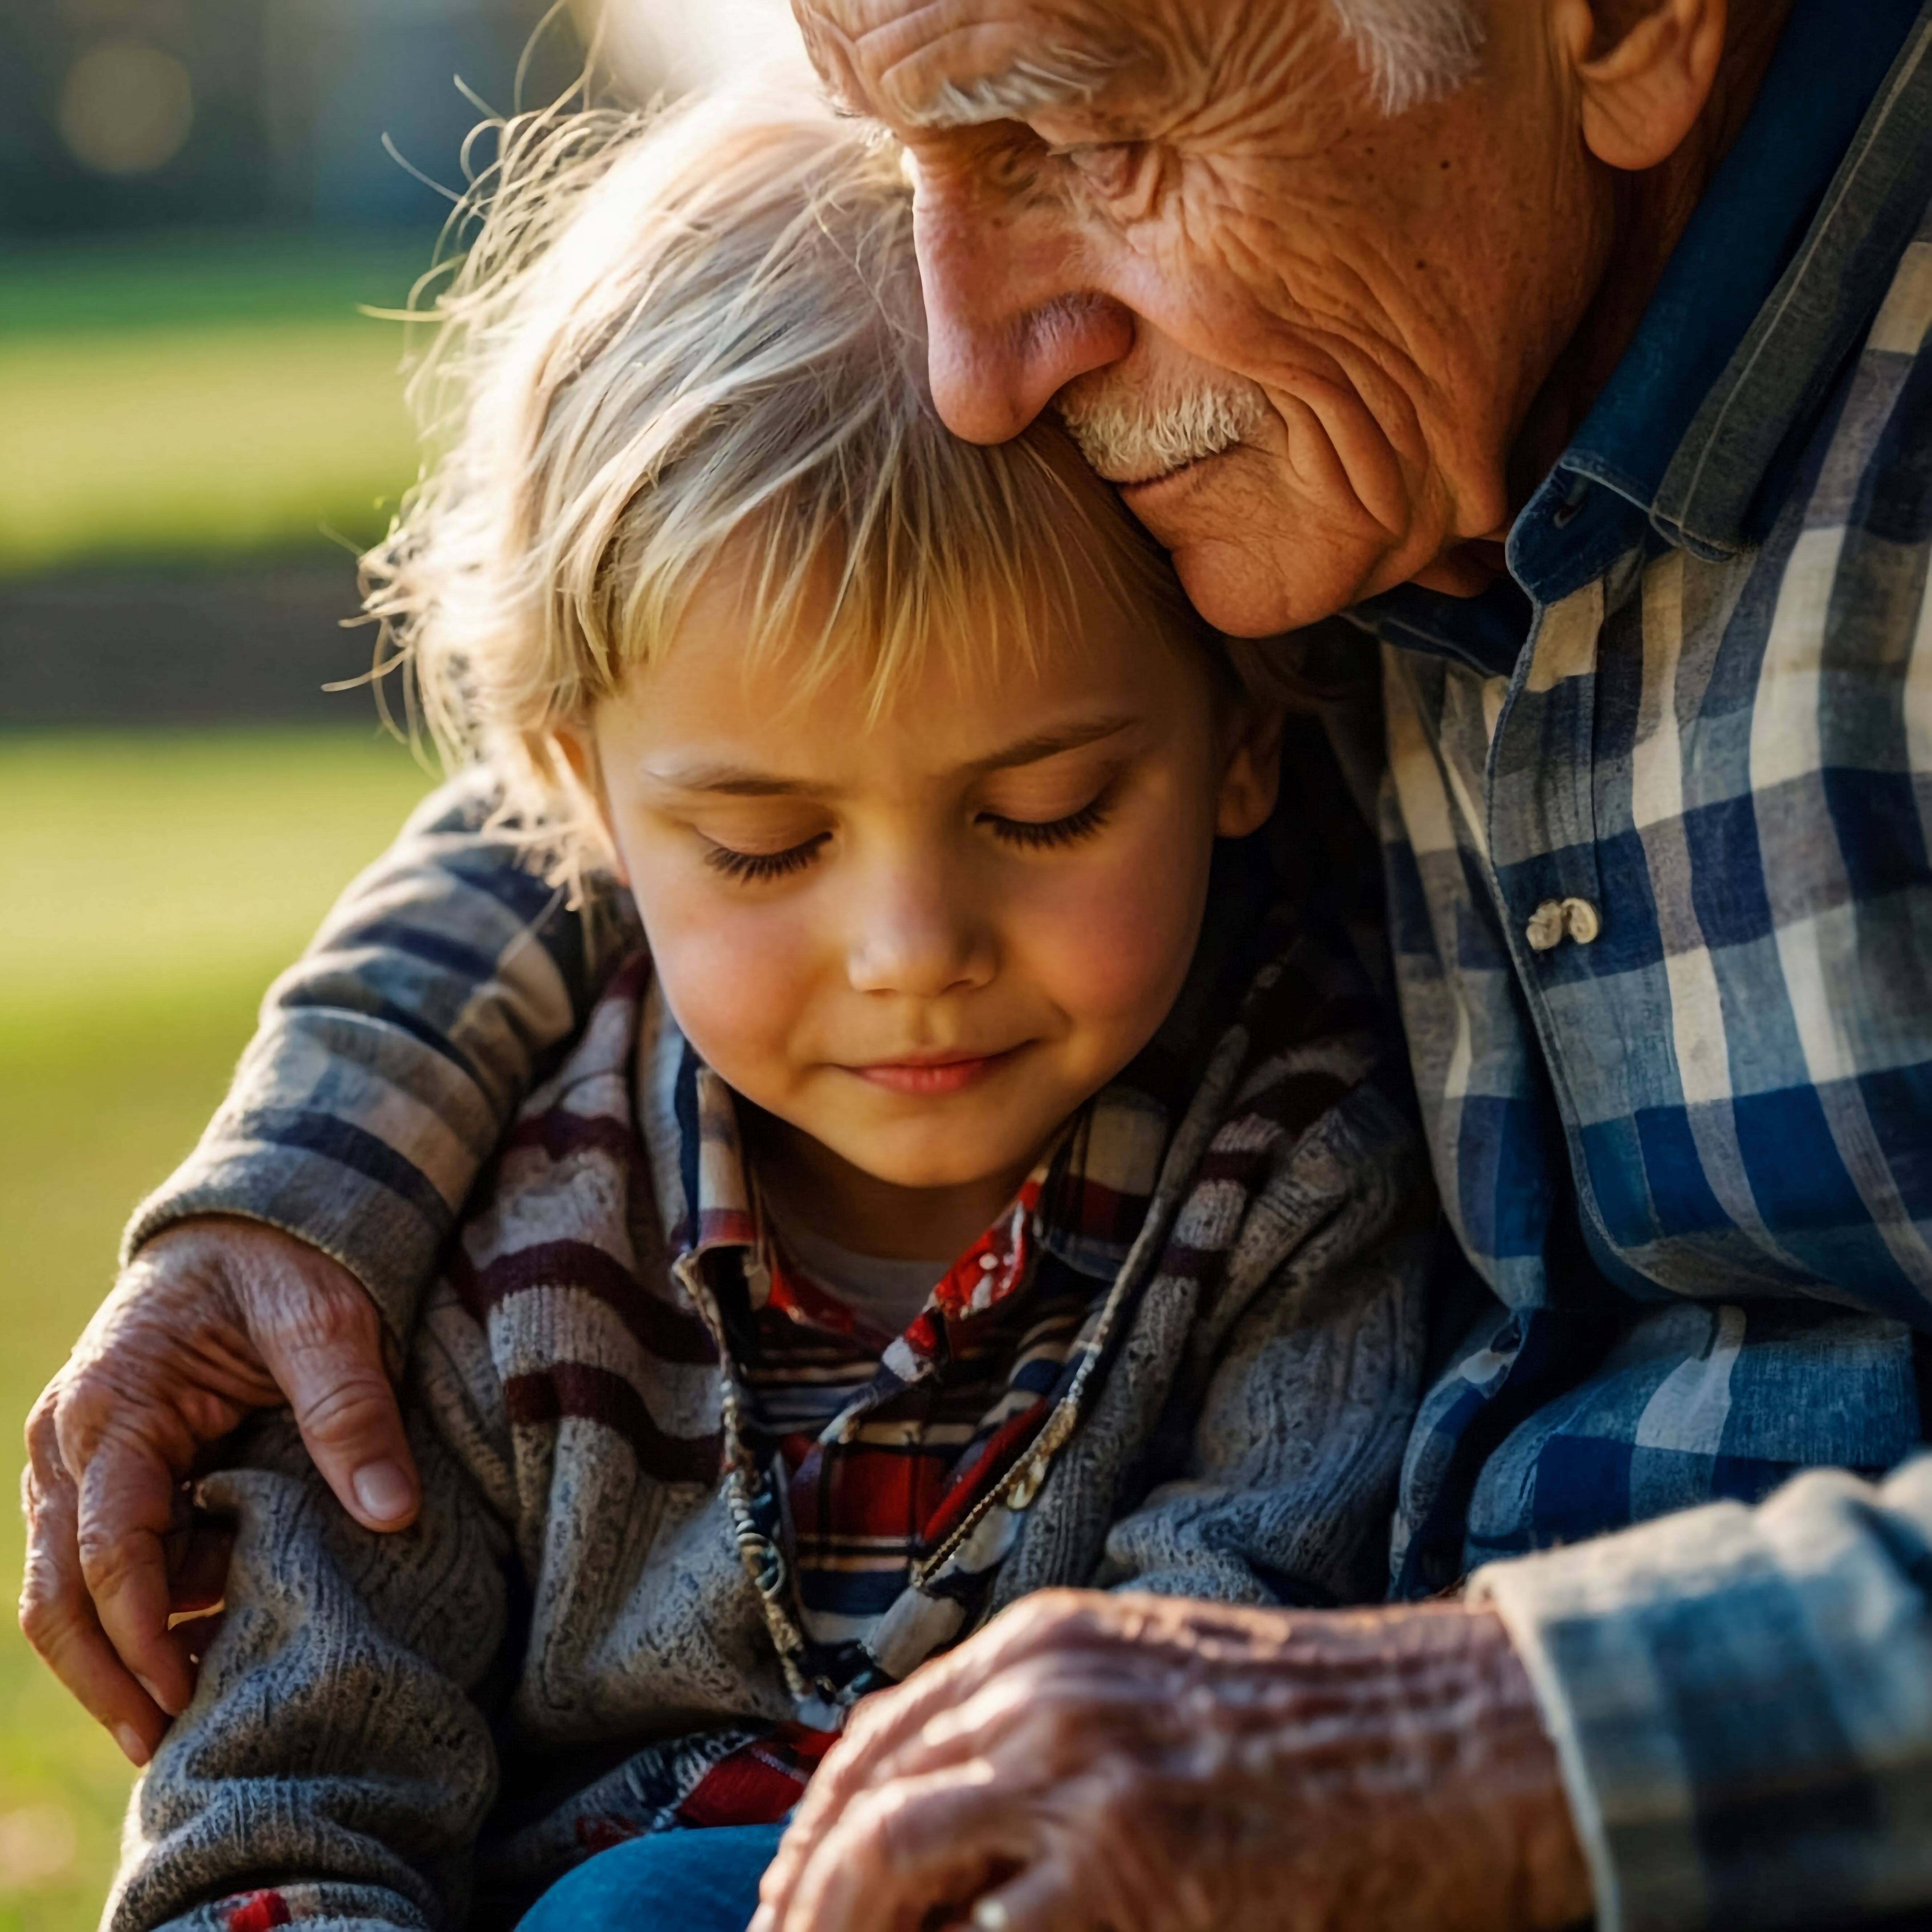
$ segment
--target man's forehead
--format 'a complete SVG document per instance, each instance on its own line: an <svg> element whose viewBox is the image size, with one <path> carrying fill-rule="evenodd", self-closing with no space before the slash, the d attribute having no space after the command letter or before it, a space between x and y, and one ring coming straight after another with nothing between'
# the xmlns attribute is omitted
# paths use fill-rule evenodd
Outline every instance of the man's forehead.
<svg viewBox="0 0 1932 1932"><path fill-rule="evenodd" d="M850 108L906 128L939 128L1018 116L1035 107L1078 104L1094 100L1126 72L1150 65L1161 0L795 0L795 10L814 62L836 98Z"/></svg>

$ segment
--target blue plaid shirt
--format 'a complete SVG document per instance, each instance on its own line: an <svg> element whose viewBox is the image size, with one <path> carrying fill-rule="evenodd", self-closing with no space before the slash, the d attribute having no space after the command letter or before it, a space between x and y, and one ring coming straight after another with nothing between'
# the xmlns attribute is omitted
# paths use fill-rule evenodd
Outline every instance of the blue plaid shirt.
<svg viewBox="0 0 1932 1932"><path fill-rule="evenodd" d="M1706 197L1607 392L1510 535L1510 580L1472 605L1406 589L1355 614L1382 638L1389 756L1383 826L1398 986L1446 1210L1476 1274L1472 1318L1425 1401L1407 1460L1394 1554L1398 1588L1425 1592L1486 1564L1708 1504L1672 1526L1482 1572L1537 1673L1560 1737L1606 1922L1624 1926L1816 1924L1932 1899L1932 1498L1922 1476L1902 1514L1816 1480L1780 1499L1791 1547L1772 1550L1748 1505L1813 1467L1884 1477L1925 1439L1916 1372L1932 1318L1932 8L1800 0L1753 117ZM1869 1656L1844 1648L1849 1606L1901 1634ZM1832 1558L1832 1534L1863 1510L1873 1528Z"/></svg>

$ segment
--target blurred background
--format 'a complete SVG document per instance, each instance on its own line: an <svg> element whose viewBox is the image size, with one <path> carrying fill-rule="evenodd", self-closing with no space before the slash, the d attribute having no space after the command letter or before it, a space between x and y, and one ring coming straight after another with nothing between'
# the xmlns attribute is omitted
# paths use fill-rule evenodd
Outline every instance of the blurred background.
<svg viewBox="0 0 1932 1932"><path fill-rule="evenodd" d="M552 98L579 73L594 34L614 84L636 95L677 91L796 46L782 0L630 0L600 24L585 4L545 14L544 0L0 0L0 1288L8 1345L0 1353L0 1479L11 1482L25 1412L111 1282L118 1233L132 1203L181 1156L219 1097L263 990L352 872L378 851L432 776L380 728L369 691L323 688L368 668L370 634L356 627L355 551L380 534L416 465L401 392L402 328L358 311L400 304L429 262L470 130L490 112ZM0 1618L0 1932L78 1932L98 1918L130 1776L118 1754L28 1652L8 1613ZM0 1577L20 1575L21 1532L12 1508L0 1510Z"/></svg>

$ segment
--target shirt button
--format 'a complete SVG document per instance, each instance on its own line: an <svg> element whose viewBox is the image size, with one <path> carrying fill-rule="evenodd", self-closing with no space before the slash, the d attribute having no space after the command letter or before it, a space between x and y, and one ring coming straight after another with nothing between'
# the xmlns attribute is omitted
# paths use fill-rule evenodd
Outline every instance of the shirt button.
<svg viewBox="0 0 1932 1932"><path fill-rule="evenodd" d="M1602 922L1598 910L1590 902L1578 897L1569 897L1561 903L1564 929L1569 938L1580 945L1588 946L1599 936Z"/></svg>
<svg viewBox="0 0 1932 1932"><path fill-rule="evenodd" d="M999 1265L998 1258L993 1252L987 1252L982 1254L979 1258L978 1264L982 1270L991 1271Z"/></svg>
<svg viewBox="0 0 1932 1932"><path fill-rule="evenodd" d="M1530 947L1538 952L1548 952L1559 945L1565 935L1566 917L1564 902L1550 899L1538 905L1528 922L1525 934Z"/></svg>

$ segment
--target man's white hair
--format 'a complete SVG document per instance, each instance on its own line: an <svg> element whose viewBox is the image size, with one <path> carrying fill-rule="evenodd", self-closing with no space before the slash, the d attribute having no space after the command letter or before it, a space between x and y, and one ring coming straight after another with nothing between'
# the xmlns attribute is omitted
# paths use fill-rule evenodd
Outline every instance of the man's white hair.
<svg viewBox="0 0 1932 1932"><path fill-rule="evenodd" d="M1484 36L1471 0L1330 0L1344 33L1353 46L1384 112L1396 114L1433 95L1453 90L1470 78L1476 70Z"/></svg>
<svg viewBox="0 0 1932 1932"><path fill-rule="evenodd" d="M1329 0L1335 19L1358 59L1378 107L1390 116L1461 86L1476 72L1484 37L1473 0ZM997 74L963 83L949 80L940 83L914 118L928 128L969 126L1002 118L1024 119L1040 108L1087 101L1099 95L1115 71L1116 51L1103 46L1048 44L1037 46Z"/></svg>
<svg viewBox="0 0 1932 1932"><path fill-rule="evenodd" d="M700 8L685 0L568 0L585 31L632 93L642 99L742 79L748 70L786 75L807 86L813 78L786 0L710 0ZM1475 73L1484 37L1477 10L1481 0L1328 0L1334 16L1360 62L1378 106L1391 115L1460 86ZM1040 46L1003 76L969 85L944 84L920 119L931 125L963 125L1010 116L1023 118L1036 107L1092 97L1111 73L1111 64L1093 52Z"/></svg>

